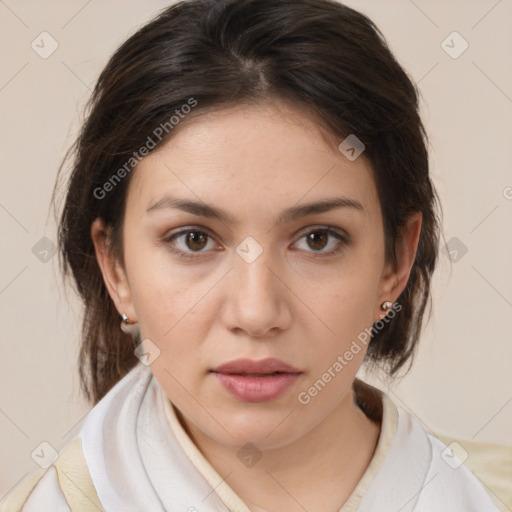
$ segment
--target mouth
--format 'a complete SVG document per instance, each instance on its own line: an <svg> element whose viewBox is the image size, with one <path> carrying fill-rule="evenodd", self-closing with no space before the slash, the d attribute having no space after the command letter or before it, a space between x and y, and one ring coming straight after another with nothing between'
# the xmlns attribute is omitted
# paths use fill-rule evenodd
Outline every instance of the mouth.
<svg viewBox="0 0 512 512"><path fill-rule="evenodd" d="M295 383L303 372L277 359L269 358L259 361L255 361L247 359L241 359L229 362L217 367L211 371L226 391L239 400L246 402L265 402L276 399L281 396Z"/></svg>
<svg viewBox="0 0 512 512"><path fill-rule="evenodd" d="M230 374L236 374L240 375L244 374L257 376L262 375L268 375L276 373L301 373L300 370L276 358L267 358L262 360L257 361L249 359L239 359L228 362L217 367L210 371L217 373Z"/></svg>
<svg viewBox="0 0 512 512"><path fill-rule="evenodd" d="M222 373L228 375L236 375L246 377L267 377L281 374L286 373L291 373L289 372L282 372L262 373L255 373L241 372L237 373L233 372L234 373L228 372L215 372L214 370L214 373Z"/></svg>

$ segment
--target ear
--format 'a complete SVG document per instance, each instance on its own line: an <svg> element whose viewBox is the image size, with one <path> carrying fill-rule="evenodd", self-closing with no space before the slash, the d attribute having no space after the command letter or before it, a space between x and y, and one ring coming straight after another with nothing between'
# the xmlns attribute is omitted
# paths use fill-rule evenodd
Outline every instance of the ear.
<svg viewBox="0 0 512 512"><path fill-rule="evenodd" d="M95 249L96 257L104 279L108 292L120 314L125 313L131 322L137 321L136 314L131 299L131 293L130 288L125 270L120 262L115 257L111 249L111 228L106 226L102 218L97 218L91 225L91 235Z"/></svg>
<svg viewBox="0 0 512 512"><path fill-rule="evenodd" d="M386 301L395 302L405 288L415 259L421 230L422 220L422 216L421 212L416 212L409 217L406 224L402 230L395 246L396 256L396 266L391 262L386 264L381 275L376 315L377 317L376 321L386 316L387 311L382 311L380 307L382 303Z"/></svg>

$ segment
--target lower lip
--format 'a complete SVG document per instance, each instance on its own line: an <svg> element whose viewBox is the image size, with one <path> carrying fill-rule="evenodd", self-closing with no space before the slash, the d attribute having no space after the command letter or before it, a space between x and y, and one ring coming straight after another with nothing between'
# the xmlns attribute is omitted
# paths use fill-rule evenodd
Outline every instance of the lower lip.
<svg viewBox="0 0 512 512"><path fill-rule="evenodd" d="M260 377L236 375L237 374L226 374L214 372L215 376L219 379L222 384L232 395L241 400L249 402L263 402L273 400L284 394L289 387L298 379L301 373L282 373Z"/></svg>

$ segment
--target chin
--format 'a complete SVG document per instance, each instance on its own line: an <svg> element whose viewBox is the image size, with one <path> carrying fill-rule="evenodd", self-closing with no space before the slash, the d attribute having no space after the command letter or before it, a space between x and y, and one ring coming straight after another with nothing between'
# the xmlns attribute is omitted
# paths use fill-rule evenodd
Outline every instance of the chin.
<svg viewBox="0 0 512 512"><path fill-rule="evenodd" d="M298 427L302 430L302 422L297 421L296 415L292 411L292 407L281 407L267 410L259 407L245 407L241 410L230 409L221 414L215 415L216 423L208 422L209 429L203 429L210 437L215 438L220 443L237 449L249 442L262 450L283 447L301 436ZM215 434L211 429L215 424ZM261 404L246 404L252 406Z"/></svg>

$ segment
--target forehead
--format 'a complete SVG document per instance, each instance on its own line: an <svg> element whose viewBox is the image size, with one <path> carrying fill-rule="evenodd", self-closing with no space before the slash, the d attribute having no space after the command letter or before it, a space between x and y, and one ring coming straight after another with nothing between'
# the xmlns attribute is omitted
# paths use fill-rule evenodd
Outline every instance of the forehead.
<svg viewBox="0 0 512 512"><path fill-rule="evenodd" d="M200 201L220 206L234 217L258 217L266 214L276 214L291 204L308 203L336 196L342 196L361 202L368 220L379 215L379 203L369 161L363 155L351 162L339 151L334 136L331 142L323 136L318 124L300 110L282 102L269 101L264 103L225 108L184 120L174 136L166 143L143 159L136 168L129 187L128 208L144 211L166 195Z"/></svg>

